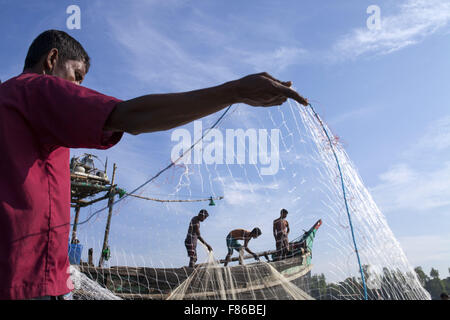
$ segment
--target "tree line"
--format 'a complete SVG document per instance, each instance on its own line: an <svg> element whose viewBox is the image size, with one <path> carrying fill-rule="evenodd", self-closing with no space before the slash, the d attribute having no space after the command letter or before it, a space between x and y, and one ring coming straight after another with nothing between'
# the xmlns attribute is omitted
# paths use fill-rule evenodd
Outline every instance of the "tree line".
<svg viewBox="0 0 450 320"><path fill-rule="evenodd" d="M429 275L424 272L422 266L415 267L414 272L403 272L395 269L383 268L382 272L374 273L367 264L363 268L364 277L366 281L366 289L368 300L396 300L417 299L424 294L415 284L418 280L423 288L428 292L433 300L440 300L442 293L449 293L450 289L450 276L441 279L437 269L431 268ZM348 277L344 281L336 282L327 282L324 273L311 276L308 282L310 295L314 298L320 300L360 300L364 298L364 288L360 277ZM450 275L450 267L448 270Z"/></svg>

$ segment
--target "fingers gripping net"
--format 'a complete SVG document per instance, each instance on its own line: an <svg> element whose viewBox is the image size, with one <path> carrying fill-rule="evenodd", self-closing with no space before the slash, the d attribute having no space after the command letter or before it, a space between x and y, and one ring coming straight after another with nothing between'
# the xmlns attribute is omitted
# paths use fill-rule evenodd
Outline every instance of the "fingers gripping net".
<svg viewBox="0 0 450 320"><path fill-rule="evenodd" d="M340 176L334 155L324 131L331 132L324 122L319 122L311 109L289 101L281 107L254 109L236 106L191 150L183 155L181 160L154 180L133 193L145 198L179 199L190 200L224 196L214 207L207 207L208 203L188 202L154 202L128 196L115 207L109 237L111 256L101 267L83 264L79 266L80 272L109 290L114 296L126 299L364 299L364 290L346 209L346 205L351 216L369 299L430 299L428 293L423 289L399 244L338 139L331 137L333 148L339 161L347 197L346 203L343 198ZM226 236L232 229L242 228L248 230L258 227L263 231L261 236L248 242L253 252L275 251L275 241L272 234L273 220L279 217L281 208L287 208L290 231L289 238L291 243L302 235L320 218L323 222L307 255L300 255L278 261L271 255L264 261L245 260L244 267L232 262L225 268L220 261L227 255ZM214 248L211 254L199 243L197 250L199 266L194 269L187 267L189 260L184 243L190 219L206 207L210 216L200 224L201 236ZM86 247L100 253L102 246L101 240L106 214L102 212L78 229L79 240ZM167 155L159 160L159 164L142 162L142 167L129 169L128 173L138 172L136 179L124 182L126 190L134 190L136 185L141 185L142 172L156 172L155 167L163 167L167 160ZM204 128L210 128L217 120L209 116L202 124ZM84 298L83 288L74 288L80 298ZM191 125L184 127L191 133L199 128ZM162 154L171 154L172 142ZM227 148L232 142L226 138L234 134L233 147Z"/></svg>

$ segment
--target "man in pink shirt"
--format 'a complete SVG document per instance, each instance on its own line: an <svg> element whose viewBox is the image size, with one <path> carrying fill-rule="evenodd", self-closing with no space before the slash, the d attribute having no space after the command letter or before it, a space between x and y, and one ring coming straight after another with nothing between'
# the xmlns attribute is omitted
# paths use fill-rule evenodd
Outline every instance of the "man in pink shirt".
<svg viewBox="0 0 450 320"><path fill-rule="evenodd" d="M99 93L93 90L80 86L89 69L90 59L82 46L65 32L54 30L48 30L39 35L30 46L25 62L23 73L0 84L0 299L28 299L42 297L61 297L71 291L68 254L68 243L70 224L70 187L69 148L84 148L107 149L118 143L124 132L136 135L142 133L168 130L218 111L234 103L244 103L254 106L273 106L282 104L290 97L307 106L307 100L290 88L292 82L282 82L265 73L255 74L214 87L187 92L167 94L151 94L125 101Z"/></svg>

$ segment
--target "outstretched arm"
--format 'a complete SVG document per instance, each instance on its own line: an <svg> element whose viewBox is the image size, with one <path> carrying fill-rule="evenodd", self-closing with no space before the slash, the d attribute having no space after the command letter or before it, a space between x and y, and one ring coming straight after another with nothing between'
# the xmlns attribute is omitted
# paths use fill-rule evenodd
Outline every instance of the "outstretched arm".
<svg viewBox="0 0 450 320"><path fill-rule="evenodd" d="M245 247L245 250L250 254L254 256L255 256L255 253L251 251L248 247Z"/></svg>
<svg viewBox="0 0 450 320"><path fill-rule="evenodd" d="M212 251L212 247L202 238L200 234L200 230L199 225L197 225L194 227L194 231L197 235L198 240L202 243L207 247L209 251Z"/></svg>
<svg viewBox="0 0 450 320"><path fill-rule="evenodd" d="M200 236L198 236L199 241L201 241L208 249L208 251L212 251L212 247Z"/></svg>
<svg viewBox="0 0 450 320"><path fill-rule="evenodd" d="M299 95L296 91L290 88L292 83L278 80L266 73L251 75L214 87L187 92L164 94L151 94L118 103L105 124L104 130L126 132L136 135L141 133L168 130L216 112L232 104L239 103L244 103L254 106L273 106L280 105L290 98L294 99L303 105L307 105L307 100Z"/></svg>
<svg viewBox="0 0 450 320"><path fill-rule="evenodd" d="M253 255L256 260L259 260L258 256L248 248L248 243L250 239L251 238L246 237L244 241L244 245L243 245L245 249L249 254Z"/></svg>

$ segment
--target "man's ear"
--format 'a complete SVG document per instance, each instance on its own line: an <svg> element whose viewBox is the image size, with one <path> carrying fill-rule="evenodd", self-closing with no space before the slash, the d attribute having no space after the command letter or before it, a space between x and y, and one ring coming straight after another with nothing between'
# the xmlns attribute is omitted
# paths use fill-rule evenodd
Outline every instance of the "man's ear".
<svg viewBox="0 0 450 320"><path fill-rule="evenodd" d="M57 63L59 57L59 53L57 48L52 48L48 53L44 61L44 73L47 74L52 74Z"/></svg>

